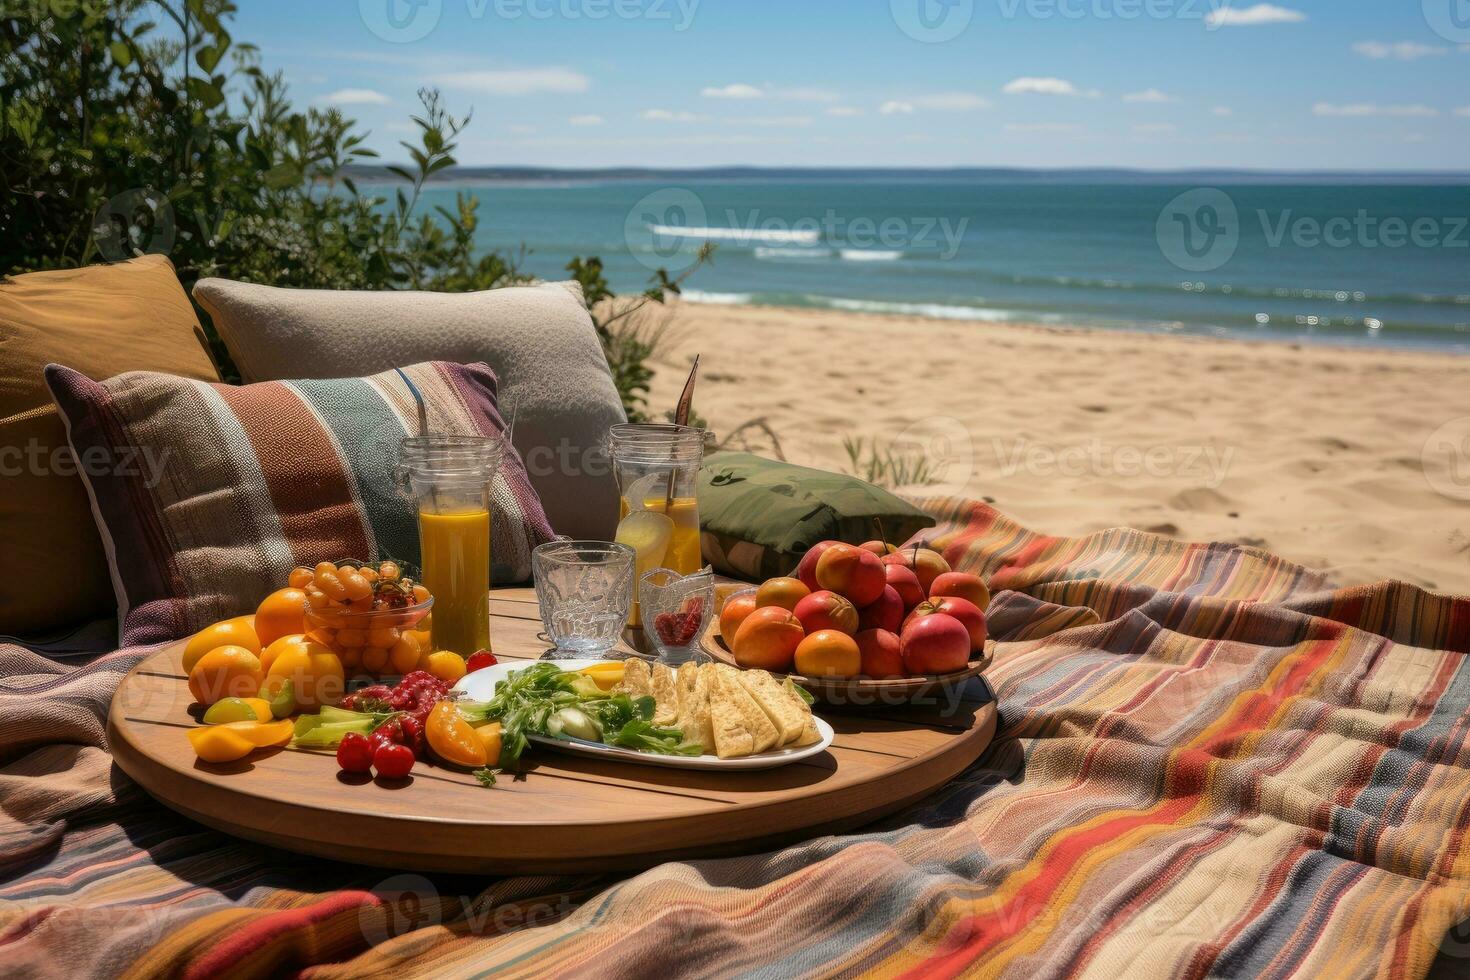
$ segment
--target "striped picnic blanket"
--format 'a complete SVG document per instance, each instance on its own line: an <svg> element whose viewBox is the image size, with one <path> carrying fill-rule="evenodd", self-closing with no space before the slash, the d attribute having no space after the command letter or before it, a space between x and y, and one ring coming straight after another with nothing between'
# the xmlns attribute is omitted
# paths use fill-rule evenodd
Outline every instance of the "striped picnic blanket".
<svg viewBox="0 0 1470 980"><path fill-rule="evenodd" d="M1323 577L1253 549L1185 544L1122 529L1069 540L1030 533L978 502L928 499L953 564L985 573L997 591L990 617L999 648L990 679L1001 704L1001 733L982 760L924 802L861 833L822 838L772 854L664 865L635 876L485 878L400 874L306 859L233 840L164 811L109 766L100 718L116 681L141 652L122 651L74 668L0 647L0 972L17 975L240 976L302 971L312 976L519 974L637 976L877 974L1119 977L1459 975L1470 966L1470 937L1451 928L1470 915L1470 667L1470 603L1395 584L1333 591Z"/></svg>

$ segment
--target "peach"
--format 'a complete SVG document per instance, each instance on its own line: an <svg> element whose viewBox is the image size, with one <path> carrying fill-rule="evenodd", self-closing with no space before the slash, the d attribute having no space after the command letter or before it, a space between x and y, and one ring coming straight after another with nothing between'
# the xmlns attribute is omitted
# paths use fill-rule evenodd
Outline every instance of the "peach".
<svg viewBox="0 0 1470 980"><path fill-rule="evenodd" d="M947 561L937 552L930 549L913 547L903 549L883 558L884 563L904 565L914 571L926 596L934 580L940 575L951 570Z"/></svg>
<svg viewBox="0 0 1470 980"><path fill-rule="evenodd" d="M933 613L908 620L900 636L900 651L906 670L912 674L947 674L964 669L968 663L971 645L971 637L964 624L953 616L942 613Z"/></svg>
<svg viewBox="0 0 1470 980"><path fill-rule="evenodd" d="M733 652L735 635L738 628L748 615L758 609L755 594L745 594L730 598L725 604L720 615L720 633L726 647Z"/></svg>
<svg viewBox="0 0 1470 980"><path fill-rule="evenodd" d="M897 591L906 611L925 600L925 592L920 583L918 577L912 569L904 565L896 563L884 564L886 583Z"/></svg>
<svg viewBox="0 0 1470 980"><path fill-rule="evenodd" d="M884 591L878 600L858 610L858 630L880 629L897 633L901 626L905 612L905 606L897 591L891 586L885 586Z"/></svg>
<svg viewBox="0 0 1470 980"><path fill-rule="evenodd" d="M836 544L826 549L818 559L815 571L816 580L821 588L835 592L850 600L855 606L865 606L877 600L881 595L886 582L881 561L877 555L850 545Z"/></svg>
<svg viewBox="0 0 1470 980"><path fill-rule="evenodd" d="M819 542L806 551L799 563L795 575L812 592L818 591L820 587L817 583L815 575L816 565L822 554L830 547L842 543L831 539Z"/></svg>
<svg viewBox="0 0 1470 980"><path fill-rule="evenodd" d="M860 632L855 639L860 653L861 673L872 678L900 678L906 675L902 658L900 638L897 633L883 629L870 629Z"/></svg>
<svg viewBox="0 0 1470 980"><path fill-rule="evenodd" d="M872 540L858 546L863 550L869 551L881 557L891 553L898 549L894 546L882 541Z"/></svg>
<svg viewBox="0 0 1470 980"><path fill-rule="evenodd" d="M756 594L756 607L777 606L793 611L799 601L813 591L798 579L790 577L771 578L761 585Z"/></svg>
<svg viewBox="0 0 1470 980"><path fill-rule="evenodd" d="M971 650L977 652L983 650L987 634L987 626L984 613L969 600L954 596L948 596L927 600L915 608L906 620L905 624L920 617L937 613L949 615L961 622L971 639Z"/></svg>
<svg viewBox="0 0 1470 980"><path fill-rule="evenodd" d="M963 598L971 602L983 612L988 606L991 594L980 576L970 573L952 571L943 573L936 577L928 590L930 598L939 598L949 596Z"/></svg>
<svg viewBox="0 0 1470 980"><path fill-rule="evenodd" d="M732 651L738 664L743 668L752 669L756 668L783 673L790 671L795 652L805 635L800 622L791 611L780 607L762 607L747 615L736 631Z"/></svg>
<svg viewBox="0 0 1470 980"><path fill-rule="evenodd" d="M797 603L794 613L807 633L823 630L836 630L852 636L859 629L859 615L855 606L847 599L830 591L822 590L810 594Z"/></svg>
<svg viewBox="0 0 1470 980"><path fill-rule="evenodd" d="M797 673L809 677L828 676L841 677L858 675L861 671L862 658L857 643L850 635L834 630L821 630L805 637L796 649L794 660Z"/></svg>

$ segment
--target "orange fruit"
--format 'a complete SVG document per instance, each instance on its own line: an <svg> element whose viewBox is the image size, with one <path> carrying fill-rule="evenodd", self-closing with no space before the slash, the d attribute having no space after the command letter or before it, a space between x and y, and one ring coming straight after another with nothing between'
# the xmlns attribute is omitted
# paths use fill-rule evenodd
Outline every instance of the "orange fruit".
<svg viewBox="0 0 1470 980"><path fill-rule="evenodd" d="M262 646L248 615L215 623L197 632L187 643L183 656L183 670L186 675L190 673L203 655L214 649L224 646L235 646L244 648L257 655L261 652Z"/></svg>
<svg viewBox="0 0 1470 980"><path fill-rule="evenodd" d="M467 665L465 659L457 653L445 650L441 650L430 654L427 659L427 669L429 673L451 685L455 683L464 676L467 671Z"/></svg>
<svg viewBox="0 0 1470 980"><path fill-rule="evenodd" d="M260 656L262 672L269 675L271 667L277 658L286 650L304 646L312 641L300 634L291 634L277 639L265 647Z"/></svg>
<svg viewBox="0 0 1470 980"><path fill-rule="evenodd" d="M200 658L189 675L188 687L196 702L207 706L226 697L253 698L259 693L263 677L260 659L248 649L238 646L222 646L209 651Z"/></svg>
<svg viewBox="0 0 1470 980"><path fill-rule="evenodd" d="M291 679L295 701L298 707L309 709L326 704L335 705L345 692L343 663L331 649L300 637L290 637L273 659L267 672L267 682L279 683L278 679Z"/></svg>
<svg viewBox="0 0 1470 980"><path fill-rule="evenodd" d="M811 590L798 579L790 577L780 577L767 580L758 589L756 595L756 607L778 606L792 611L800 600L810 594Z"/></svg>
<svg viewBox="0 0 1470 980"><path fill-rule="evenodd" d="M733 597L727 601L720 614L720 633L726 647L733 652L735 634L744 619L758 608L754 593Z"/></svg>
<svg viewBox="0 0 1470 980"><path fill-rule="evenodd" d="M282 636L305 633L304 614L305 594L301 589L285 588L272 593L262 601L255 614L254 628L261 644L268 645Z"/></svg>
<svg viewBox="0 0 1470 980"><path fill-rule="evenodd" d="M792 612L781 607L762 607L747 615L735 632L733 651L737 664L746 669L757 668L779 673L790 671L794 652L804 636L804 628Z"/></svg>
<svg viewBox="0 0 1470 980"><path fill-rule="evenodd" d="M852 676L861 673L861 654L857 643L851 636L836 630L820 630L805 637L797 647L795 653L795 666L798 673L808 677L827 676L839 677Z"/></svg>

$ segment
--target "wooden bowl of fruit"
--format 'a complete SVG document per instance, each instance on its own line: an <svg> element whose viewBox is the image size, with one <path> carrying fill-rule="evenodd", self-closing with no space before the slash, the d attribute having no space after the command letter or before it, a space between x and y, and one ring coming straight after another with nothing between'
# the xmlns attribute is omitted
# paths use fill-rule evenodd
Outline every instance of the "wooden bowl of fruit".
<svg viewBox="0 0 1470 980"><path fill-rule="evenodd" d="M774 578L728 597L704 636L703 647L716 660L747 669L761 669L790 677L819 700L832 705L868 706L953 701L954 691L990 666L984 610L989 601L988 589L978 575L953 571L940 553L925 548L894 549L877 541L855 546L826 540L810 548L792 576Z"/></svg>

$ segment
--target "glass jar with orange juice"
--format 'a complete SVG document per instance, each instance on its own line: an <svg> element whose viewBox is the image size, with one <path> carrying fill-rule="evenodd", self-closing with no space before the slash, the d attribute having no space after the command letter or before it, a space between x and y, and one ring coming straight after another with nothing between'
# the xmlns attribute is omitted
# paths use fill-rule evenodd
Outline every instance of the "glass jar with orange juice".
<svg viewBox="0 0 1470 980"><path fill-rule="evenodd" d="M488 598L490 585L491 538L490 487L504 450L501 440L485 436L429 435L405 438L401 444L401 472L417 505L421 552L422 582L436 599L430 624L434 650L450 650L465 656L490 647Z"/></svg>
<svg viewBox="0 0 1470 980"><path fill-rule="evenodd" d="M696 491L704 440L704 429L670 424L625 423L613 426L610 432L611 456L620 493L620 520L615 540L635 550L635 582L648 570L664 567L686 576L702 568L699 519ZM640 626L640 615L635 598L629 625Z"/></svg>

